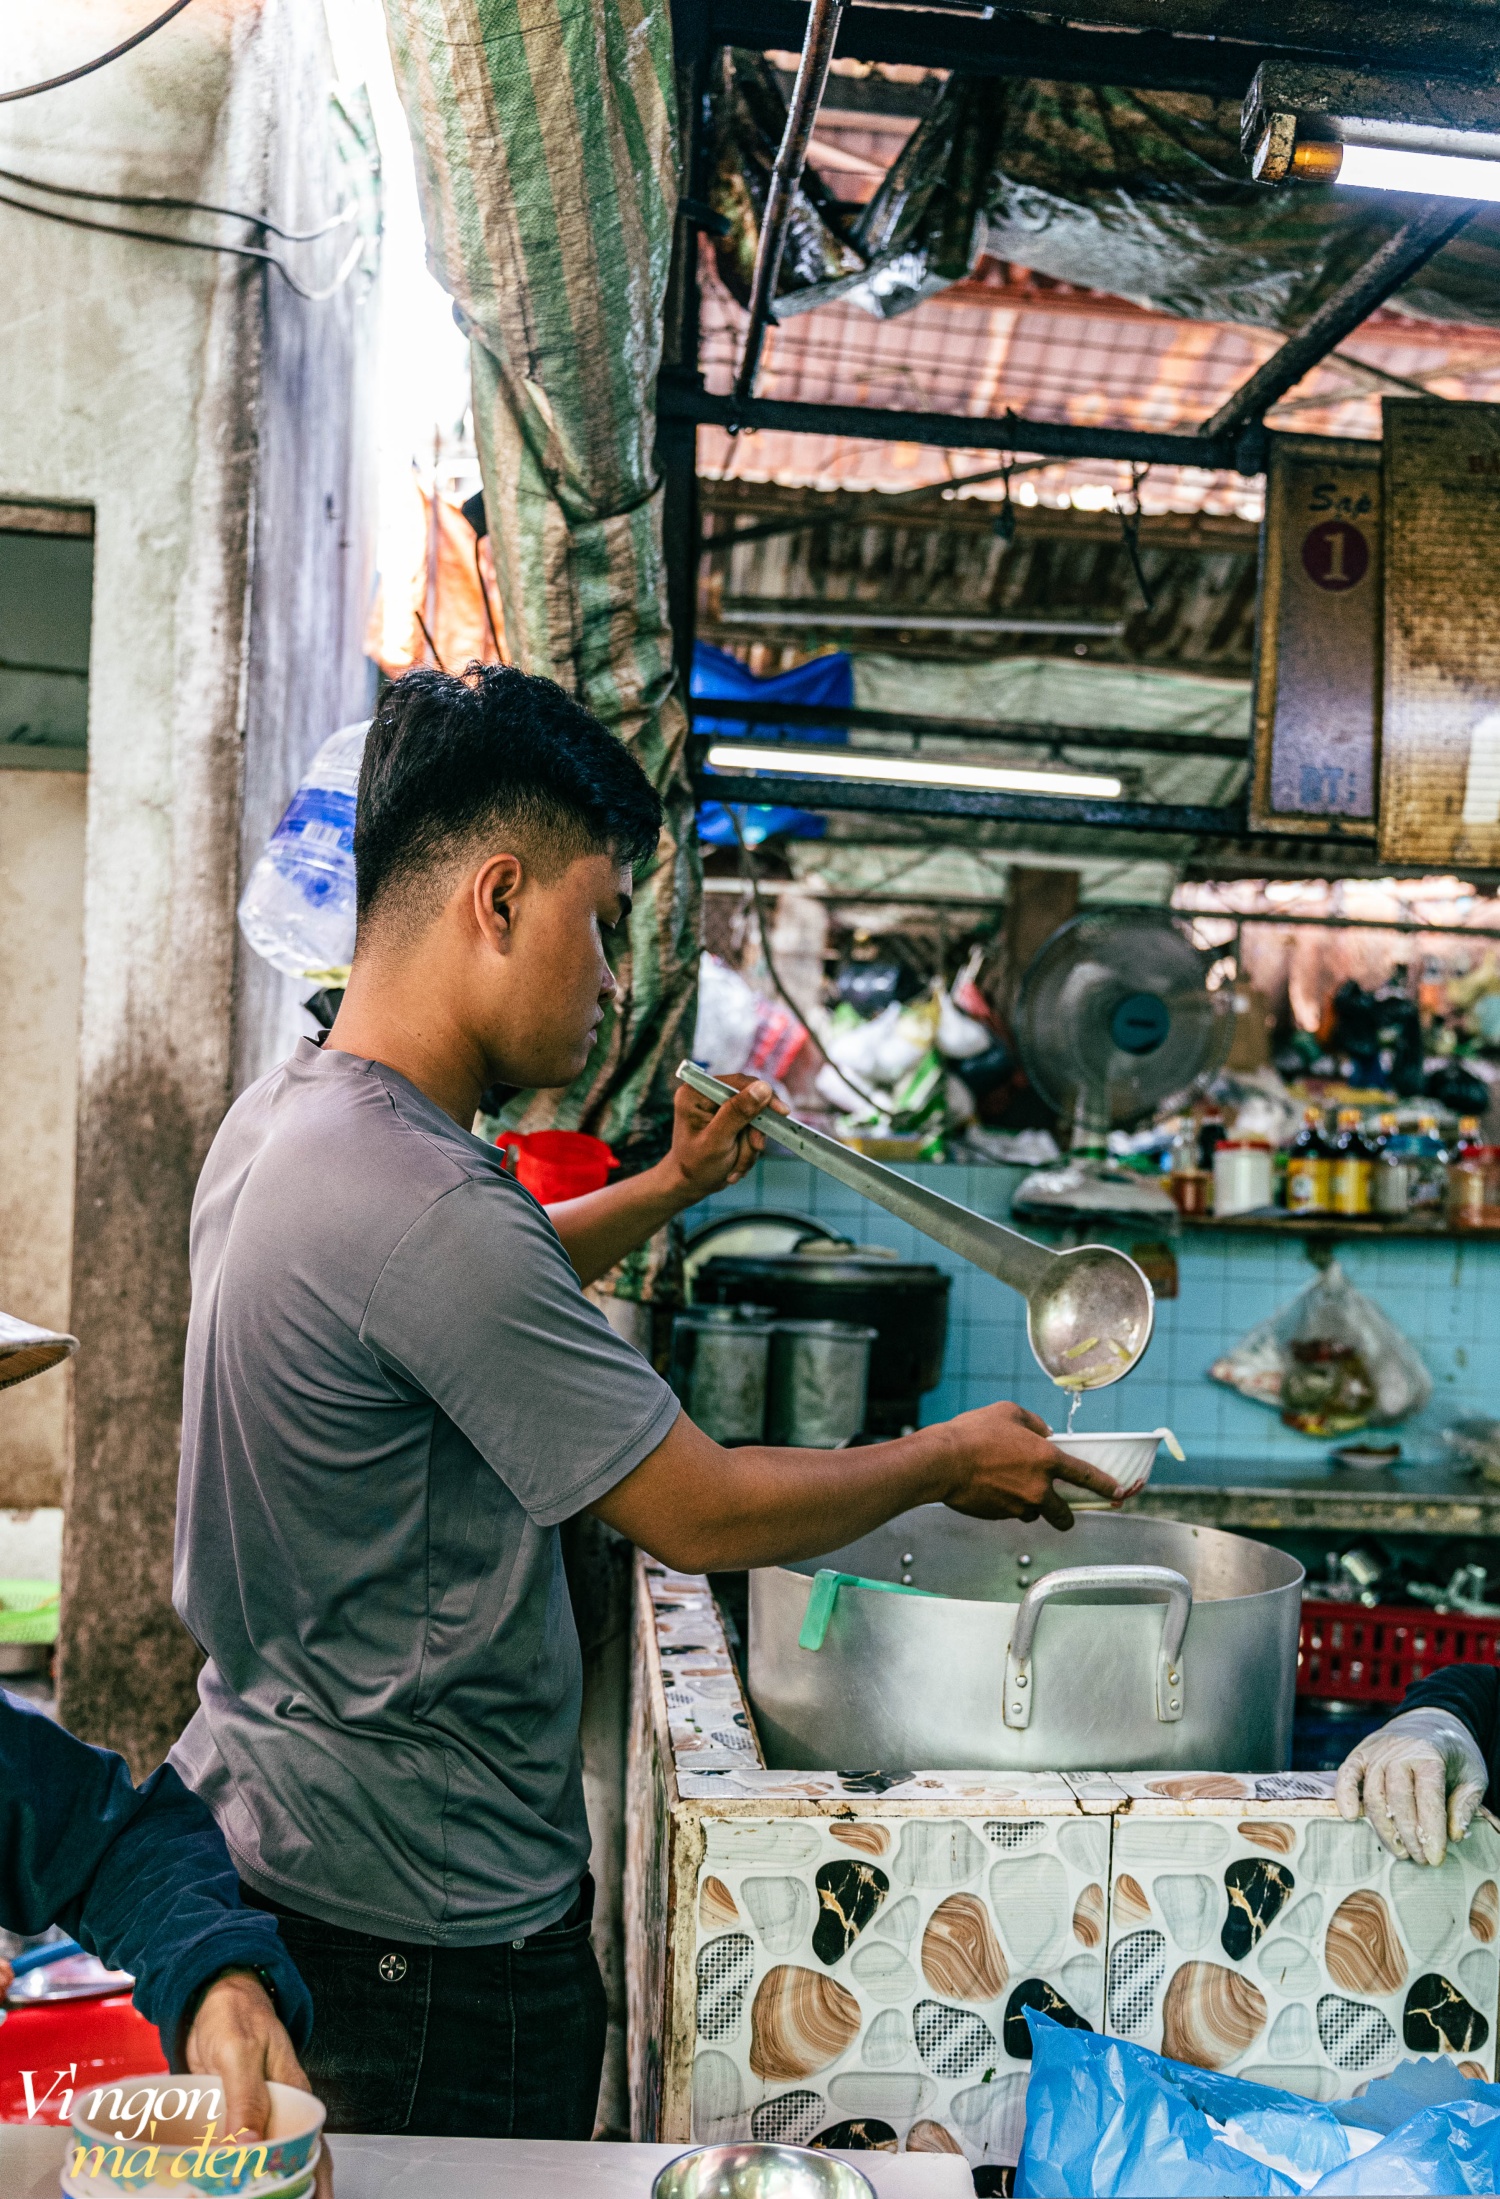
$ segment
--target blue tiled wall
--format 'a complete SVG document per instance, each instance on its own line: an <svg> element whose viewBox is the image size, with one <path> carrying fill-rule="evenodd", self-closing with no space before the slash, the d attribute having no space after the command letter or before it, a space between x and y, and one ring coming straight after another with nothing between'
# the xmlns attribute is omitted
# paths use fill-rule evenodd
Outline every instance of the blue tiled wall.
<svg viewBox="0 0 1500 2199"><path fill-rule="evenodd" d="M1179 1297L1160 1302L1154 1342L1134 1375L1080 1405L1079 1429L1173 1427L1194 1456L1227 1460L1317 1460L1329 1446L1283 1427L1276 1414L1207 1379L1207 1367L1228 1345L1316 1278L1300 1240L1204 1231L1178 1237ZM935 1261L955 1275L943 1381L924 1403L929 1422L1007 1396L1055 1420L1060 1399L1029 1353L1020 1298L847 1189L790 1157L767 1156L746 1182L695 1209L688 1226L720 1213L757 1206L808 1214L855 1243L884 1243L904 1258ZM1345 1242L1338 1255L1349 1280L1373 1298L1418 1349L1434 1380L1432 1404L1400 1430L1409 1457L1442 1458L1439 1430L1459 1415L1484 1412L1500 1417L1500 1244L1395 1239ZM1006 1220L1020 1168L932 1165L904 1171L973 1210Z"/></svg>

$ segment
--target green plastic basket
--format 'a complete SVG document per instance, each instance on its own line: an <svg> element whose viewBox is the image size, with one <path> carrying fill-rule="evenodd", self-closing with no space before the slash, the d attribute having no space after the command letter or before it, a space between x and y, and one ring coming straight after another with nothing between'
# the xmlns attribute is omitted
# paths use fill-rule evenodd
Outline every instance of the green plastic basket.
<svg viewBox="0 0 1500 2199"><path fill-rule="evenodd" d="M57 1640L59 1618L60 1588L56 1582L0 1579L0 1645L50 1645Z"/></svg>

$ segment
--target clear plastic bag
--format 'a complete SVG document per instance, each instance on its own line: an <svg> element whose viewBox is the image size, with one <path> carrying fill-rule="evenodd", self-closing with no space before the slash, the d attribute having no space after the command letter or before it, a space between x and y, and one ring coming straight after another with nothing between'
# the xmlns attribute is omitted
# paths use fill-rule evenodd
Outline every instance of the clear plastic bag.
<svg viewBox="0 0 1500 2199"><path fill-rule="evenodd" d="M1416 1349L1369 1297L1355 1288L1335 1261L1289 1304L1253 1328L1209 1368L1211 1378L1279 1411L1284 1424L1315 1437L1345 1434L1365 1426L1394 1424L1422 1408L1432 1396L1432 1380Z"/></svg>

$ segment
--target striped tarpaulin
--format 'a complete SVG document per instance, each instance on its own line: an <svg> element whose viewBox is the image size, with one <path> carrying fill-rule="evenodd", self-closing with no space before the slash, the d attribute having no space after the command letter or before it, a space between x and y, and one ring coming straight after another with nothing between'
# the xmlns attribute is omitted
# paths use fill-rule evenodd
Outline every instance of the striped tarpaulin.
<svg viewBox="0 0 1500 2199"><path fill-rule="evenodd" d="M470 336L476 434L507 639L517 664L572 691L631 747L663 796L668 818L654 867L639 883L619 999L588 1072L565 1093L524 1096L507 1114L522 1127L582 1127L606 1139L631 1167L657 1159L669 1136L673 1067L691 1041L698 946L700 874L685 757L686 715L675 677L664 580L661 486L654 465L656 379L677 200L677 125L669 10L664 0L385 0L398 81L412 130L431 267L454 300Z"/></svg>

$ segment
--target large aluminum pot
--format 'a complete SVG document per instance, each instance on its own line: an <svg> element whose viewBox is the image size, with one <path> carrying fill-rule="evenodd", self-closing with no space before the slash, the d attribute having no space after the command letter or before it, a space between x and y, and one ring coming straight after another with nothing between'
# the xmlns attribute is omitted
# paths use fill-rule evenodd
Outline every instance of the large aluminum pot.
<svg viewBox="0 0 1500 2199"><path fill-rule="evenodd" d="M1038 1523L978 1521L933 1504L910 1512L828 1556L750 1573L750 1694L768 1764L788 1768L1072 1770L1280 1770L1289 1764L1303 1568L1279 1550L1228 1533L1159 1520L1086 1513L1067 1534Z"/></svg>

